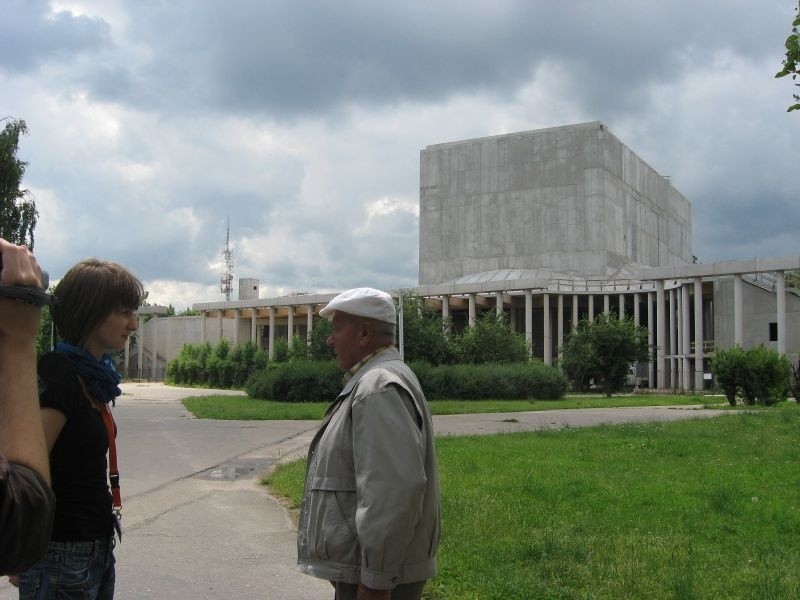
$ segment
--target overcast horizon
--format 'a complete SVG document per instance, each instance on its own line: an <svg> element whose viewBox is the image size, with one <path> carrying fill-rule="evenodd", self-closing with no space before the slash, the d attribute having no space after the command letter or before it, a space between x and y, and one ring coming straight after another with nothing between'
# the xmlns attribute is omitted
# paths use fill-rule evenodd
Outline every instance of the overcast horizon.
<svg viewBox="0 0 800 600"><path fill-rule="evenodd" d="M143 280L150 302L184 309L194 303L223 300L218 286L228 218L234 259L234 279L258 278L263 298L298 292L331 292L362 285L384 288L415 287L418 273L419 152L432 144L594 121L599 121L688 198L693 205L693 253L702 262L800 255L798 184L800 112L787 113L795 89L790 78L776 79L797 5L796 0L718 0L661 2L632 0L550 2L534 0L376 2L372 0L308 1L238 1L0 0L0 116L26 120L30 133L20 140L19 157L29 163L22 185L33 193L40 216L35 233L35 254L55 281L76 261L90 256L119 261Z"/></svg>

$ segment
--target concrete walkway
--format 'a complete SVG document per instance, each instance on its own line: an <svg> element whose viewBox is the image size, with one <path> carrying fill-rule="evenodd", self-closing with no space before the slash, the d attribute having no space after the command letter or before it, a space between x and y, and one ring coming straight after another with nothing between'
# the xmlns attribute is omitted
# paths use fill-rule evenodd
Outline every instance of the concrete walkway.
<svg viewBox="0 0 800 600"><path fill-rule="evenodd" d="M234 392L178 388L148 383L126 383L114 412L120 431L118 439L124 508L124 537L117 549L117 598L136 600L143 598L176 599L230 598L280 600L330 600L333 592L328 584L295 571L295 530L287 511L259 485L260 476L278 461L304 454L318 421L214 421L193 419L179 401L187 396ZM590 409L447 416L433 417L438 435L486 434L563 427L583 427L606 423L662 421L715 416L723 412L693 407L650 407L622 409ZM0 583L0 600L18 597L5 578Z"/></svg>

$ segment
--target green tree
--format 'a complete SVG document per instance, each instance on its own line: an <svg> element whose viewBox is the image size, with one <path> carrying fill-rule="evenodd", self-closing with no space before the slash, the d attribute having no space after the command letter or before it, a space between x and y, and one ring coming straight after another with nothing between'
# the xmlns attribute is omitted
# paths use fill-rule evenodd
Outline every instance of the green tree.
<svg viewBox="0 0 800 600"><path fill-rule="evenodd" d="M443 319L440 312L422 298L404 293L401 300L403 308L404 357L407 362L422 360L434 365L451 363L453 359L453 350L447 335L449 322Z"/></svg>
<svg viewBox="0 0 800 600"><path fill-rule="evenodd" d="M785 287L800 290L800 271L790 271L785 273Z"/></svg>
<svg viewBox="0 0 800 600"><path fill-rule="evenodd" d="M794 19L792 26L792 32L787 38L785 43L786 53L786 58L782 61L783 67L774 77L781 78L790 75L793 80L796 80L798 75L800 75L800 37L798 31L798 27L800 27L800 15ZM793 98L798 102L788 107L787 112L796 110L800 110L800 95L793 93ZM800 86L797 82L795 86Z"/></svg>
<svg viewBox="0 0 800 600"><path fill-rule="evenodd" d="M571 334L562 349L561 366L574 381L583 381L588 376L593 376L598 380L605 394L610 397L612 393L621 389L625 381L632 363L649 360L650 352L647 329L636 325L631 318L620 319L614 314L601 313L591 321L585 320L580 322L576 331Z"/></svg>
<svg viewBox="0 0 800 600"><path fill-rule="evenodd" d="M492 362L499 363L511 363L526 362L530 356L528 345L524 337L512 331L509 326L505 314L494 311L487 311L476 320L475 325L467 328L453 339L453 350L456 358L459 362L476 364Z"/></svg>
<svg viewBox="0 0 800 600"><path fill-rule="evenodd" d="M327 340L332 331L332 327L331 322L327 319L313 316L312 331L308 351L308 355L311 360L319 360L326 361L334 359L335 355L332 349L327 344Z"/></svg>
<svg viewBox="0 0 800 600"><path fill-rule="evenodd" d="M1 120L8 121L0 134L0 237L14 243L27 245L32 251L34 247L34 232L38 215L33 197L29 191L19 188L28 163L17 158L20 135L28 133L25 121L6 118Z"/></svg>

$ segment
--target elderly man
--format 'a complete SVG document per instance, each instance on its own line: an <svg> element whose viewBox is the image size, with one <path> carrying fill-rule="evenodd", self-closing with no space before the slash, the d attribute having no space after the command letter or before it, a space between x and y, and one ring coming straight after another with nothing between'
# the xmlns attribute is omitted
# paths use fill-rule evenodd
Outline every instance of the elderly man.
<svg viewBox="0 0 800 600"><path fill-rule="evenodd" d="M396 313L391 295L371 288L356 288L337 295L319 314L332 320L332 332L327 341L336 354L339 366L345 373L344 388L330 406L309 450L307 475L298 531L298 566L304 573L331 581L336 589L335 600L420 599L425 581L436 575L436 556L440 532L440 500L433 431L429 407L415 375L403 362L394 344Z"/></svg>

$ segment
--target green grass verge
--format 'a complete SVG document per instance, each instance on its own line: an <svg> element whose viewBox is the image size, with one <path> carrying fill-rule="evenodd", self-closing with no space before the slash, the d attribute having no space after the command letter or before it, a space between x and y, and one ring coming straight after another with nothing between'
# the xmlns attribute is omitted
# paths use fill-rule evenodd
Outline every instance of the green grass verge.
<svg viewBox="0 0 800 600"><path fill-rule="evenodd" d="M504 435L440 438L437 442L443 499L443 536L440 551L440 575L426 589L428 600L468 600L551 598L602 599L635 598L799 598L800 590L800 411L794 403L770 410L675 423L637 424ZM268 481L275 492L299 502L305 465L301 462L280 468Z"/></svg>
<svg viewBox="0 0 800 600"><path fill-rule="evenodd" d="M429 403L433 415L534 411L579 408L622 407L663 405L718 404L721 409L728 405L723 397L714 397L671 395L636 395L607 398L603 396L577 396L555 401L493 400L460 401L454 400L436 400ZM182 402L196 418L247 420L276 420L321 419L329 403L285 403L255 399L244 396L213 395L187 398Z"/></svg>

